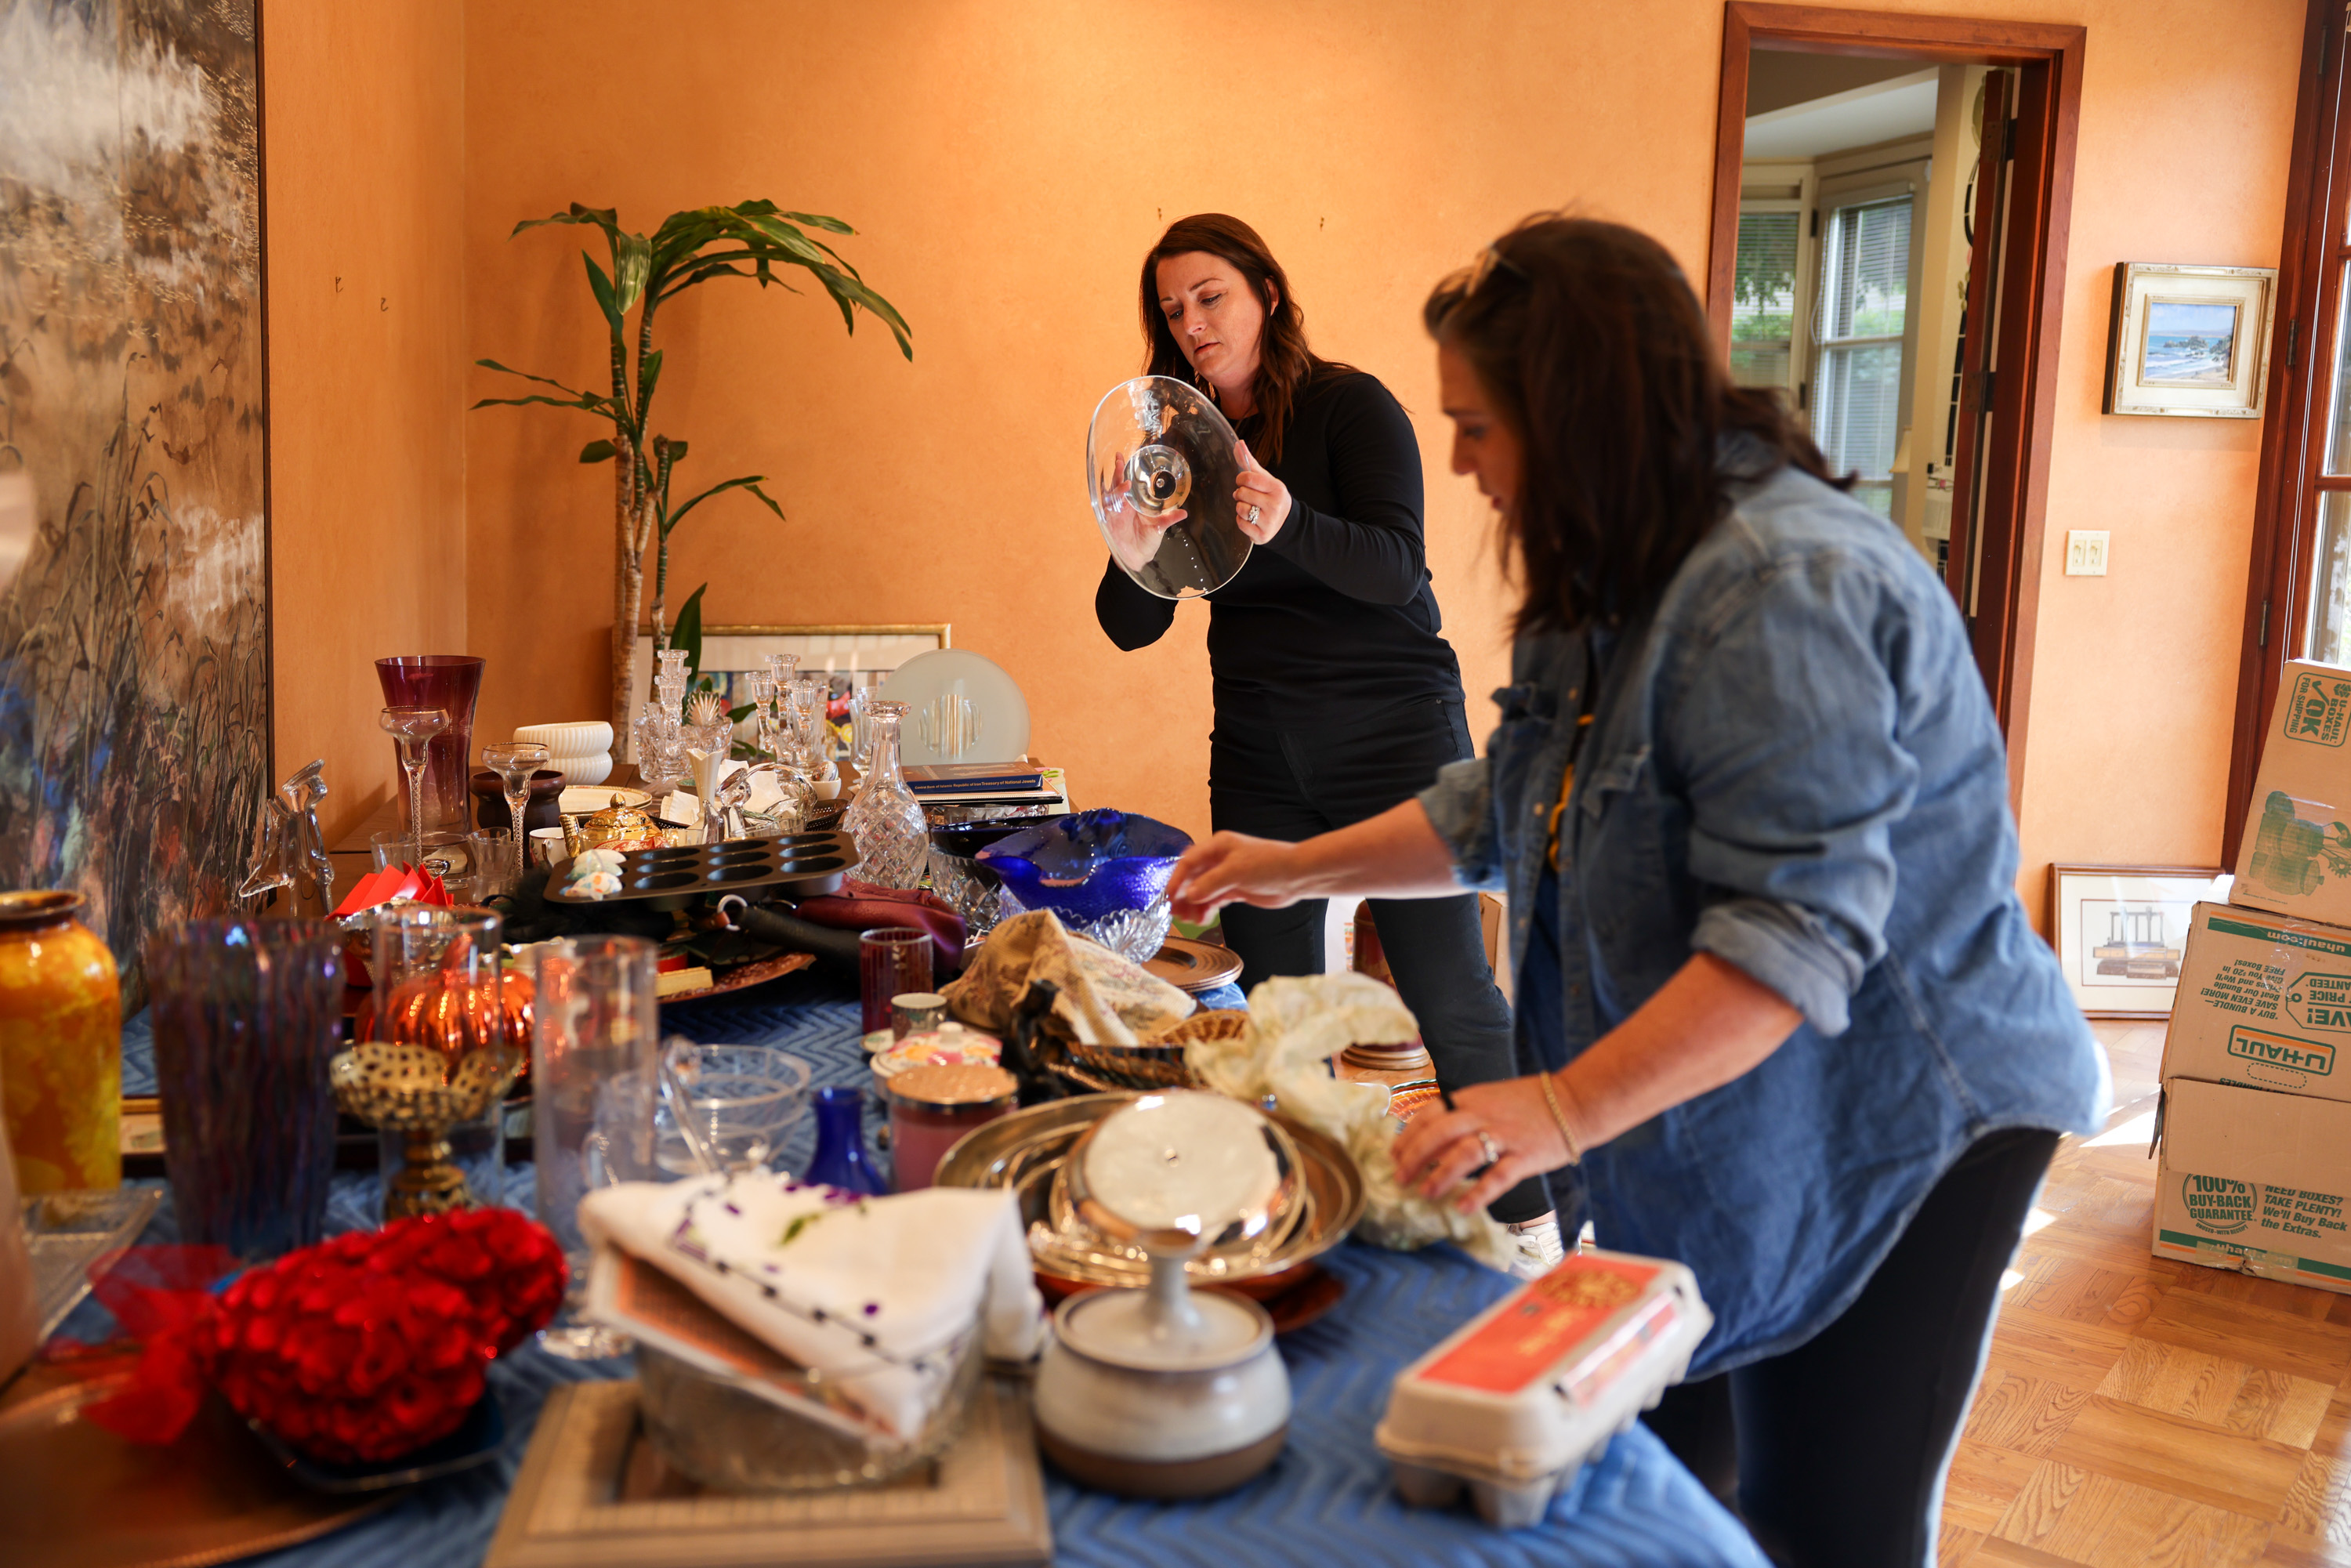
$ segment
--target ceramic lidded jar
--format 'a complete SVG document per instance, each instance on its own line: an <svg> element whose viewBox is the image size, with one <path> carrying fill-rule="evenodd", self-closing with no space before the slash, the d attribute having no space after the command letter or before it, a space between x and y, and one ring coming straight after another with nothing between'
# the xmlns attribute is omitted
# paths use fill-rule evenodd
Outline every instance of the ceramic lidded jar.
<svg viewBox="0 0 2351 1568"><path fill-rule="evenodd" d="M1297 1198L1298 1157L1286 1134L1250 1106L1212 1093L1178 1091L1144 1096L1095 1124L1072 1150L1065 1169L1078 1212L1099 1230L1141 1246L1152 1258L1152 1281L1146 1289L1089 1291L1062 1301L1039 1373L1034 1404L1040 1447L1059 1468L1084 1484L1130 1496L1165 1499L1208 1496L1241 1485L1270 1465L1285 1444L1291 1396L1269 1314L1259 1303L1232 1294L1190 1290L1184 1261L1215 1244L1263 1232Z"/></svg>
<svg viewBox="0 0 2351 1568"><path fill-rule="evenodd" d="M105 944L78 921L86 904L78 892L0 892L0 1092L19 1186L25 1196L67 1189L117 1187L120 1182L120 1000L116 964Z"/></svg>

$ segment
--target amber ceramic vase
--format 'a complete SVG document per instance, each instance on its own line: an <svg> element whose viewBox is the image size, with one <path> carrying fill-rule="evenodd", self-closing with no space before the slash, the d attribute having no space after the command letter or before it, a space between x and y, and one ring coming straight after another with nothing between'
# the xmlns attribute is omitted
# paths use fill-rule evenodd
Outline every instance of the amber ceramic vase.
<svg viewBox="0 0 2351 1568"><path fill-rule="evenodd" d="M120 1007L116 964L107 946L79 921L85 902L78 892L0 892L0 1096L20 1190L26 1195L79 1188L109 1188L120 1186Z"/></svg>

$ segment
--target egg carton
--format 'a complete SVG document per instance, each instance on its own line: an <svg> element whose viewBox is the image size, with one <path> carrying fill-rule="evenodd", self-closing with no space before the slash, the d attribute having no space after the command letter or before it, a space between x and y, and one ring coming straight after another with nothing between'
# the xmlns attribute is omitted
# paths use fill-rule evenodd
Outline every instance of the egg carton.
<svg viewBox="0 0 2351 1568"><path fill-rule="evenodd" d="M1456 1505L1465 1490L1479 1516L1499 1528L1518 1529L1541 1521L1554 1493L1683 1376L1713 1321L1688 1268L1670 1260L1597 1250L1579 1252L1486 1310L1399 1373L1374 1440L1391 1461L1397 1493L1408 1506L1439 1508Z"/></svg>

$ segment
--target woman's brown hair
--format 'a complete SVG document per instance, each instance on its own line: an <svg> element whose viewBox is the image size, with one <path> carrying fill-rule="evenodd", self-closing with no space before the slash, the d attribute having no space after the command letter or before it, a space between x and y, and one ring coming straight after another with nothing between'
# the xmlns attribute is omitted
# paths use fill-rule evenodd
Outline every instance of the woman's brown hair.
<svg viewBox="0 0 2351 1568"><path fill-rule="evenodd" d="M1219 213L1186 216L1172 224L1144 260L1141 275L1141 313L1147 346L1144 373L1192 381L1191 368L1159 305L1156 268L1164 259L1196 252L1214 256L1237 268L1265 312L1253 395L1259 424L1252 444L1261 459L1279 460L1284 435L1299 393L1310 378L1323 371L1348 368L1317 357L1308 346L1302 314L1282 268L1256 230L1239 219Z"/></svg>
<svg viewBox="0 0 2351 1568"><path fill-rule="evenodd" d="M1728 509L1727 485L1793 466L1833 484L1824 459L1777 396L1731 383L1698 301L1673 257L1650 236L1618 225L1540 214L1499 238L1474 267L1440 283L1424 308L1425 325L1438 341L1460 353L1522 445L1523 475L1499 530L1504 563L1523 568L1523 596L1512 628L1518 635L1620 623L1652 608L1689 552ZM1720 437L1744 434L1735 468L1725 468Z"/></svg>

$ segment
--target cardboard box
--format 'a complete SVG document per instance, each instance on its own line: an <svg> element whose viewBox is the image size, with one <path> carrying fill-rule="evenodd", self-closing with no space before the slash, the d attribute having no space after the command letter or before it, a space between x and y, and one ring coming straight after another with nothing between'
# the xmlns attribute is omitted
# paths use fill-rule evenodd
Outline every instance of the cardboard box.
<svg viewBox="0 0 2351 1568"><path fill-rule="evenodd" d="M2351 1103L2183 1079L2167 1081L2158 1130L2161 1142L2153 1252L2161 1257L2351 1294L2351 1231L2346 1231L2346 1194L2351 1194Z"/></svg>
<svg viewBox="0 0 2351 1568"><path fill-rule="evenodd" d="M2192 912L2160 1071L2165 1082L2182 1078L2351 1102L2351 930L2254 909L2199 902Z"/></svg>
<svg viewBox="0 0 2351 1568"><path fill-rule="evenodd" d="M2232 902L2338 925L2351 925L2351 671L2300 662L2287 662L2265 737L2230 897Z"/></svg>

